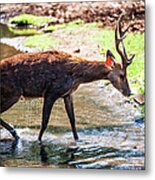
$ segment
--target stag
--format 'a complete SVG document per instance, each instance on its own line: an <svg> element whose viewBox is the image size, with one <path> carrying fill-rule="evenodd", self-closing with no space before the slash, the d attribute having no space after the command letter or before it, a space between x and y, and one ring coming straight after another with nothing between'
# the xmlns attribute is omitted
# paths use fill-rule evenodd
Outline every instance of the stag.
<svg viewBox="0 0 155 180"><path fill-rule="evenodd" d="M0 113L4 112L13 106L22 96L27 98L36 98L43 97L44 99L42 114L42 120L41 127L38 139L41 142L43 134L47 127L52 108L57 99L62 98L64 99L65 108L69 118L73 134L75 140L78 140L78 135L76 129L72 94L78 87L81 84L103 79L109 80L114 87L118 90L125 96L130 96L131 93L127 77L127 68L131 63L135 55L132 55L129 59L123 42L124 38L125 39L129 26L123 31L121 26L121 22L124 16L125 15L121 15L118 20L115 31L115 41L116 49L121 58L122 63L116 62L115 58L111 51L107 50L105 62L97 61L91 61L60 51L51 51L32 53L27 53L19 54L9 58L4 59L0 63L1 78L0 85L0 91L1 89L0 98L1 102ZM6 122L0 118L0 124L9 131L17 141L19 137L16 132L15 129Z"/></svg>

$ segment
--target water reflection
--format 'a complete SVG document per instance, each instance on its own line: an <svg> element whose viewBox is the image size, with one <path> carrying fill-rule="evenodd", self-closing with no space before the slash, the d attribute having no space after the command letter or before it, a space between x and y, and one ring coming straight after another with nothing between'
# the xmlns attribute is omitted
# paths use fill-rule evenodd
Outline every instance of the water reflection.
<svg viewBox="0 0 155 180"><path fill-rule="evenodd" d="M33 130L32 138L26 135L28 131L27 129L22 129L22 133L20 135L21 138L17 144L15 144L11 141L1 140L0 143L0 156L2 165L6 166L7 163L11 162L13 166L18 166L22 161L25 167L26 166L25 162L29 164L29 166L34 167L40 167L67 168L82 168L113 169L135 169L140 170L144 169L144 155L145 157L144 148L144 124L138 123L137 122L133 124L118 127L108 128L104 127L96 128L92 128L77 130L80 137L80 141L75 143L72 138L72 134L69 132L64 133L66 134L55 133L55 136L51 136L51 133L47 132L45 134L45 138L42 143L38 143L35 139L34 134L37 136L38 132L35 132L35 130L31 129L31 134ZM20 132L20 129L17 129L17 132Z"/></svg>

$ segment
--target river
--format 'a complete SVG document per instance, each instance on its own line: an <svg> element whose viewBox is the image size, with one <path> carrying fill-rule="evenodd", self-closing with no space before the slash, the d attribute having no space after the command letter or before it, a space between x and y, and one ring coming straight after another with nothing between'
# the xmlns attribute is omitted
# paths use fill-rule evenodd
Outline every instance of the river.
<svg viewBox="0 0 155 180"><path fill-rule="evenodd" d="M74 103L77 128L80 139L76 144L73 139L69 122L64 107L62 99L58 100L54 106L49 122L49 126L44 135L42 144L37 142L37 138L41 122L41 116L43 100L39 99L28 100L26 101L22 99L10 109L0 116L13 125L14 125L20 137L19 142L15 143L7 131L2 128L0 130L0 166L19 167L37 167L60 168L83 168L95 169L140 170L145 169L145 125L144 118L141 112L141 108L133 102L127 100L116 90L111 85L105 86L103 80L81 86L74 94ZM1 43L0 45L1 49L0 58L9 57L20 52L12 47ZM2 32L0 38L12 38L16 36L8 30L8 26L0 24L0 27Z"/></svg>

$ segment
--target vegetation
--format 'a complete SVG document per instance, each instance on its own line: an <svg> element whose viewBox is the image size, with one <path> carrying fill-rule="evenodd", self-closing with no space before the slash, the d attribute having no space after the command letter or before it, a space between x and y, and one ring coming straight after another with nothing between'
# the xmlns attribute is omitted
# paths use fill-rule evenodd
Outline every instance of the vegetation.
<svg viewBox="0 0 155 180"><path fill-rule="evenodd" d="M84 21L79 19L77 20L75 20L68 23L57 24L55 25L51 25L44 29L44 32L49 31L47 32L52 32L59 29L65 29L65 31L69 30L67 31L75 30L75 29L83 26L84 25Z"/></svg>
<svg viewBox="0 0 155 180"><path fill-rule="evenodd" d="M54 38L49 34L39 34L41 35L36 35L27 37L25 41L23 43L24 46L34 47L39 50L45 50L50 49L54 47L60 43L61 43L61 40L56 38Z"/></svg>
<svg viewBox="0 0 155 180"><path fill-rule="evenodd" d="M56 20L49 18L51 17L43 16L35 16L31 14L22 14L18 16L16 16L14 17L9 19L9 21L11 24L15 24L19 26L30 25L36 26L39 27L45 25L45 24L50 22L54 22Z"/></svg>
<svg viewBox="0 0 155 180"><path fill-rule="evenodd" d="M27 35L25 36L32 35L40 33L36 30L38 29L30 28L15 28L9 27L9 31L10 31L14 34L19 36L22 35Z"/></svg>

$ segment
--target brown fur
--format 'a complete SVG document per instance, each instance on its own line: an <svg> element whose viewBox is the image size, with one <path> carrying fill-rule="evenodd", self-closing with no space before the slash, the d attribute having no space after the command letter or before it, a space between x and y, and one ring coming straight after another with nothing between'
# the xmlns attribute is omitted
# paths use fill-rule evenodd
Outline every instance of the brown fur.
<svg viewBox="0 0 155 180"><path fill-rule="evenodd" d="M10 106L8 108L4 105L10 98L11 94L15 96L13 97L17 100L16 96L20 97L21 95L25 97L43 97L46 92L50 90L52 92L53 89L60 89L60 98L65 94L67 95L67 91L71 91L77 88L79 84L105 78L109 70L106 66L104 62L91 62L71 55L63 52L53 51L49 51L47 52L37 53L33 53L21 54L2 60L0 64L1 74L1 91L2 96L1 97L1 112L7 110Z"/></svg>
<svg viewBox="0 0 155 180"><path fill-rule="evenodd" d="M110 79L114 70L104 62L94 61L88 61L84 59L63 52L57 51L48 51L44 52L34 53L19 54L9 58L5 59L0 62L1 78L0 86L1 92L1 107L0 111L1 113L5 111L18 101L21 96L32 98L43 97L44 99L42 126L39 137L40 141L43 133L47 126L48 121L51 110L54 103L59 97L64 98L65 107L70 120L73 133L75 139L78 139L75 126L75 120L73 107L71 95L73 91L75 91L81 83L86 83L101 79ZM10 126L1 119L0 120L1 124L10 131L15 138L18 136L14 133ZM119 72L121 71L121 67L114 68Z"/></svg>

